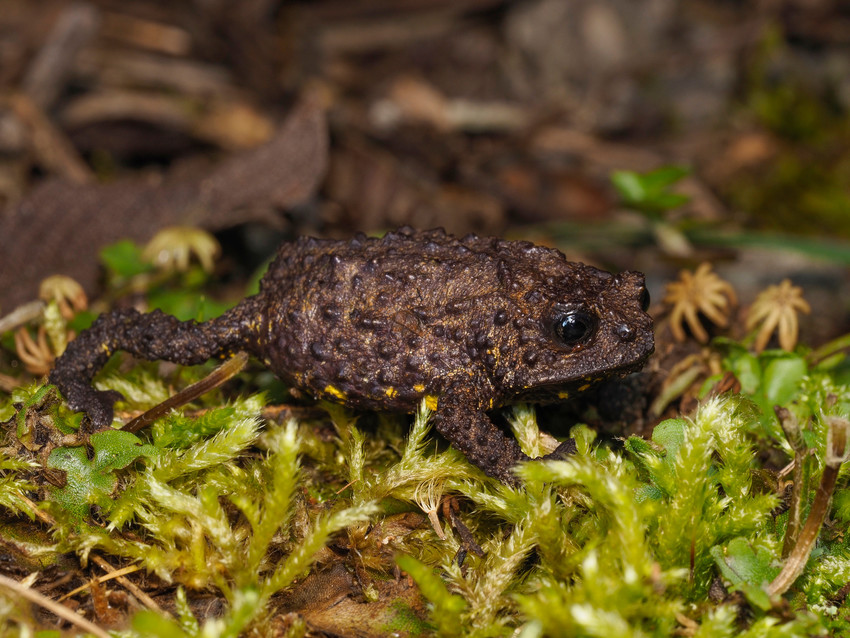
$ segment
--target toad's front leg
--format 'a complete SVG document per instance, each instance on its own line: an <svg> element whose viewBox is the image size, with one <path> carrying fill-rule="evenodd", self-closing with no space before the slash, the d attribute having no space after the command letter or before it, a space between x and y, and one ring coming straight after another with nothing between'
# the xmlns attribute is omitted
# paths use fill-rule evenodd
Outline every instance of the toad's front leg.
<svg viewBox="0 0 850 638"><path fill-rule="evenodd" d="M495 426L485 412L485 407L480 397L471 397L469 391L458 390L447 392L440 396L435 414L435 428L444 436L474 464L488 475L508 484L517 484L517 476L512 472L516 464L531 459L523 453L515 439L507 437L499 428Z"/></svg>
<svg viewBox="0 0 850 638"><path fill-rule="evenodd" d="M488 475L510 485L518 485L518 479L514 472L515 466L520 462L533 460L523 453L516 440L505 435L491 420L486 413L485 407L480 400L472 401L466 392L448 392L440 397L435 415L435 427L444 436L474 464ZM562 459L576 452L575 440L569 439L559 445L555 451L537 460L553 460Z"/></svg>
<svg viewBox="0 0 850 638"><path fill-rule="evenodd" d="M241 349L255 352L260 348L257 342L259 333L255 322L257 298L250 298L220 317L204 323L189 321L183 322L158 310L144 315L133 309L117 311L100 316L88 330L82 332L67 348L49 375L49 382L57 386L72 409L85 411L96 428L106 427L112 422L114 402L122 397L117 393L96 391L91 385L91 380L115 351L124 350L146 360L165 360L185 365L201 364L211 358Z"/></svg>

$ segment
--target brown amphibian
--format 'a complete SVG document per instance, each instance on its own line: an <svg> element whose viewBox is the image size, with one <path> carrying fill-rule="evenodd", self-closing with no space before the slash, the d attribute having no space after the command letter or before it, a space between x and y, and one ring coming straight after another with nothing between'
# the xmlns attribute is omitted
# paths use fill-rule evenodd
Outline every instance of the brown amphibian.
<svg viewBox="0 0 850 638"><path fill-rule="evenodd" d="M131 309L105 314L70 344L50 375L73 409L85 411L97 428L111 424L116 393L96 391L89 382L114 351L123 350L145 359L162 359L190 366L240 349L255 355L288 384L310 394L355 408L413 412L423 399L435 410L435 428L487 474L507 482L516 481L511 468L529 457L492 422L487 412L517 401L551 402L562 399L604 378L637 370L654 349L652 319L645 313L648 301L643 275L634 271L614 275L580 263L568 262L561 252L529 243L473 236L456 238L438 230L420 232L404 229L379 238L358 237L347 242L306 238L281 246L257 293L218 318L202 323L180 321L159 311L143 314ZM575 449L569 440L552 455L561 456Z"/></svg>

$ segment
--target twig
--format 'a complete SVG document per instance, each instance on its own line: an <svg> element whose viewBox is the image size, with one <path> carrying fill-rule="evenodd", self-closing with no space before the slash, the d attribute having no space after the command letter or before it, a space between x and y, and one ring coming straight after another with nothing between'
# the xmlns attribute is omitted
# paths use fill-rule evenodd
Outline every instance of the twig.
<svg viewBox="0 0 850 638"><path fill-rule="evenodd" d="M0 334L16 328L40 316L46 304L43 301L37 300L20 305L8 314L0 318Z"/></svg>
<svg viewBox="0 0 850 638"><path fill-rule="evenodd" d="M59 603L81 592L91 588L93 582L103 583L115 579L119 579L126 574L132 573L143 569L138 565L131 565L115 571L107 562L106 564L108 573L84 584L71 591L64 594L58 599ZM93 557L93 561L100 563Z"/></svg>
<svg viewBox="0 0 850 638"><path fill-rule="evenodd" d="M16 94L8 97L8 103L16 115L29 130L32 148L40 164L49 170L80 184L93 182L95 178L93 173L63 132L54 125L41 108L25 94Z"/></svg>
<svg viewBox="0 0 850 638"><path fill-rule="evenodd" d="M125 46L136 47L172 56L185 56L190 53L192 45L192 36L185 30L173 25L165 24L126 13L106 11L103 16L102 26L100 30L101 37L119 40Z"/></svg>
<svg viewBox="0 0 850 638"><path fill-rule="evenodd" d="M64 88L69 77L77 54L92 38L96 33L99 25L99 13L90 3L75 2L62 11L58 17L44 44L27 70L22 83L23 90L40 108L47 109L53 104Z"/></svg>
<svg viewBox="0 0 850 638"><path fill-rule="evenodd" d="M443 501L442 506L444 517L449 520L454 530L457 531L461 539L460 547L457 554L456 559L459 566L463 564L465 556L470 551L481 559L486 555L482 548L478 545L470 531L458 514L459 508L457 500L454 496L448 496Z"/></svg>
<svg viewBox="0 0 850 638"><path fill-rule="evenodd" d="M46 609L55 615L69 622L82 630L101 638L111 638L110 634L75 612L32 589L23 586L13 579L0 575L0 586Z"/></svg>
<svg viewBox="0 0 850 638"><path fill-rule="evenodd" d="M169 617L173 617L170 613L165 610L152 598L134 583L128 579L124 577L125 574L142 569L138 566L129 566L123 569L117 570L104 559L98 555L92 554L90 559L107 572L107 575L99 578L98 581L103 582L115 578L124 587L140 601L149 608L162 614Z"/></svg>
<svg viewBox="0 0 850 638"><path fill-rule="evenodd" d="M248 355L243 352L239 352L204 378L182 390L123 426L120 430L134 433L139 431L163 416L171 410L182 406L194 400L233 377L244 368L248 360Z"/></svg>
<svg viewBox="0 0 850 638"><path fill-rule="evenodd" d="M25 496L20 496L21 500L25 502L33 515L43 522L49 525L55 525L56 521L51 515L39 507L31 500Z"/></svg>
<svg viewBox="0 0 850 638"><path fill-rule="evenodd" d="M125 51L119 56L110 53L109 49L93 46L80 53L76 62L75 69L80 75L99 77L108 84L132 85L156 89L170 89L179 94L191 97L202 97L208 99L233 95L233 87L226 70L216 65L188 59L161 56L145 52Z"/></svg>

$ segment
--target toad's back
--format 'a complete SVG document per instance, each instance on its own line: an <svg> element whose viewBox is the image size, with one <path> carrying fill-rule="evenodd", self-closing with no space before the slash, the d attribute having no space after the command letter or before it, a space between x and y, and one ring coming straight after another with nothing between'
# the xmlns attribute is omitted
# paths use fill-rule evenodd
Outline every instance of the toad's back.
<svg viewBox="0 0 850 638"><path fill-rule="evenodd" d="M522 295L541 272L556 271L561 277L570 266L559 252L525 243L469 236L459 240L440 231L400 232L379 239L362 237L348 242L308 239L284 245L261 284L265 343L261 349L268 365L287 381L323 396L359 407L412 410L424 395L438 394L445 379L460 371L478 367L495 371L494 348L499 339L497 333L518 329L505 324L517 311Z"/></svg>

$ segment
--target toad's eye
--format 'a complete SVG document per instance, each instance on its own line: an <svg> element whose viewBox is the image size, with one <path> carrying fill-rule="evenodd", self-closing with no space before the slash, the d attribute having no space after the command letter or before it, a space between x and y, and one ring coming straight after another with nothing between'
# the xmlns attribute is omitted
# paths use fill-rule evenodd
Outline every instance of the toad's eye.
<svg viewBox="0 0 850 638"><path fill-rule="evenodd" d="M576 346L590 339L594 333L597 325L597 321L596 317L582 310L574 310L558 316L555 321L554 328L556 334L563 344L570 346Z"/></svg>
<svg viewBox="0 0 850 638"><path fill-rule="evenodd" d="M640 294L639 299L640 304L643 312L647 312L650 305L650 294L647 288L643 287Z"/></svg>

